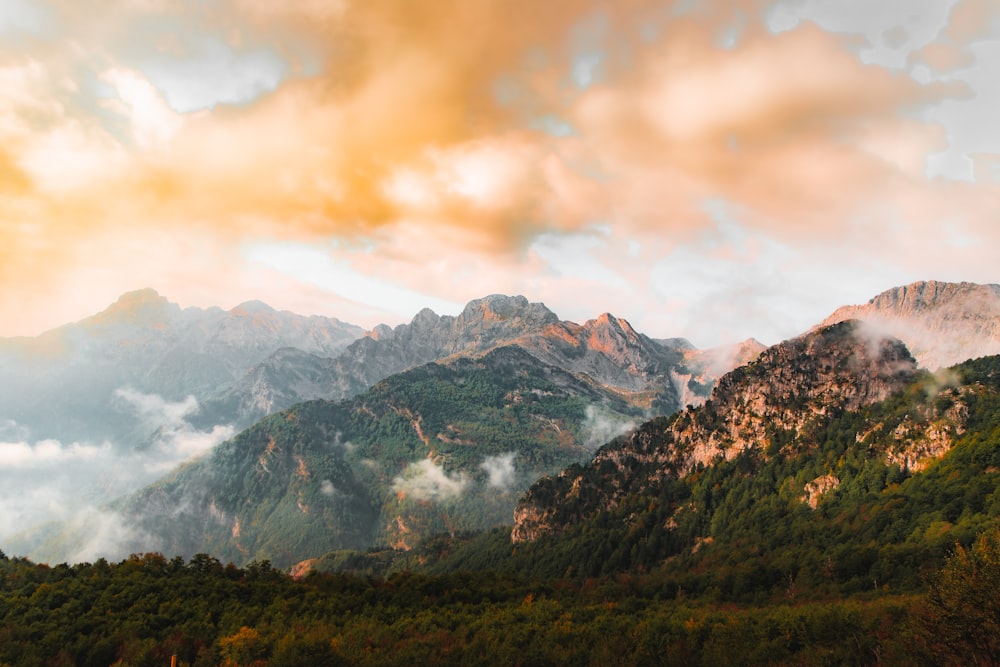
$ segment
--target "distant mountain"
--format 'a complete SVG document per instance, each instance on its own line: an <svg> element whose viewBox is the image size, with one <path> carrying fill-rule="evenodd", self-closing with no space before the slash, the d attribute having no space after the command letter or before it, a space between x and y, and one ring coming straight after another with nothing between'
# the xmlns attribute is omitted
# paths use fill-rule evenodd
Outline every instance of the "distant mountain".
<svg viewBox="0 0 1000 667"><path fill-rule="evenodd" d="M874 297L867 304L841 307L823 321L820 327L849 319L861 319L880 334L897 337L905 343L922 367L933 369L945 367L970 359L1000 353L1000 285L922 281L888 290Z"/></svg>
<svg viewBox="0 0 1000 667"><path fill-rule="evenodd" d="M305 403L266 418L215 449L209 456L191 463L116 504L117 531L106 547L121 553L152 550L190 555L204 551L237 562L268 559L281 567L340 548L364 549L381 543L407 549L433 533L481 530L508 522L518 496L537 478L588 458L599 445L632 426L642 414L616 394L588 380L542 362L516 345L505 345L476 358L463 356L398 373L344 402L317 401ZM5 545L5 549L28 553L52 563L69 557L95 528L82 522L48 527Z"/></svg>
<svg viewBox="0 0 1000 667"><path fill-rule="evenodd" d="M300 401L321 398L336 400L356 395L386 377L426 363L466 355L477 356L502 346L517 345L540 361L590 379L597 384L621 392L625 399L656 414L669 414L683 406L685 397L700 404L718 375L731 368L729 355L699 357L684 339L655 340L635 331L628 322L606 313L581 325L562 320L541 303L531 303L523 296L492 295L470 302L458 316L440 316L425 308L408 323L391 328L382 324L350 345L333 360L284 349L265 360L205 405L207 414L225 414L235 410L244 424ZM688 387L687 382L696 376L701 379Z"/></svg>
<svg viewBox="0 0 1000 667"><path fill-rule="evenodd" d="M0 362L5 380L0 385L0 420L12 420L36 440L51 438L73 442L132 441L132 446L145 440L156 427L138 418L134 409L115 392L124 388L168 402L185 400L190 395L200 402L237 380L277 350L292 347L305 353L327 357L335 356L365 332L362 328L331 318L317 316L307 317L275 310L260 302L247 302L227 311L217 308L181 308L150 289L127 293L103 312L33 337L0 339Z"/></svg>

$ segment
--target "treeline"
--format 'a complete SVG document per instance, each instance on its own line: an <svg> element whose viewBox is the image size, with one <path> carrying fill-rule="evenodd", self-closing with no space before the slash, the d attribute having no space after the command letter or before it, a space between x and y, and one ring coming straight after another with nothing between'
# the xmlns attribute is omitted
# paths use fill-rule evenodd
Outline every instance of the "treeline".
<svg viewBox="0 0 1000 667"><path fill-rule="evenodd" d="M649 577L621 576L573 582L561 579L538 580L487 573L432 576L401 573L385 579L314 573L298 581L259 562L241 569L201 554L187 562L154 554L136 555L120 562L48 566L0 556L0 665L35 666L168 665L175 654L179 665L396 665L400 664L475 665L700 665L961 664L989 657L989 638L985 651L959 635L970 619L962 615L964 590L953 582L969 582L987 600L1000 593L964 576L984 563L996 568L997 536L985 547L959 553L927 597L872 594L854 599L750 607L708 604L686 596ZM955 619L941 610L960 611Z"/></svg>

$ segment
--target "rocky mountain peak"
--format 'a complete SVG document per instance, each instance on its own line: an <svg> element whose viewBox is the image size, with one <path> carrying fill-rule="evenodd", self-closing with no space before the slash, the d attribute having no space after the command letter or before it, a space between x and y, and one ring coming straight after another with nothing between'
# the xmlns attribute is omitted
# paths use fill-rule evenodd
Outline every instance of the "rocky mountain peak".
<svg viewBox="0 0 1000 667"><path fill-rule="evenodd" d="M460 323L465 324L473 321L494 322L501 322L513 320L523 322L524 325L535 325L549 323L558 321L558 317L541 303L531 303L523 295L511 296L494 294L469 302L457 319Z"/></svg>
<svg viewBox="0 0 1000 667"><path fill-rule="evenodd" d="M82 321L82 325L91 329L102 329L113 326L128 325L144 327L161 328L167 325L173 317L180 313L180 307L158 294L154 289L146 288L126 293L103 311Z"/></svg>
<svg viewBox="0 0 1000 667"><path fill-rule="evenodd" d="M589 326L594 329L612 331L627 338L638 340L639 335L630 324L627 320L620 319L609 313L604 313L594 320L588 321L584 326Z"/></svg>
<svg viewBox="0 0 1000 667"><path fill-rule="evenodd" d="M425 307L418 312L411 321L411 326L418 327L431 327L437 325L441 318L431 309Z"/></svg>
<svg viewBox="0 0 1000 667"><path fill-rule="evenodd" d="M910 315L936 309L957 301L976 302L985 305L1000 301L1000 285L983 285L967 282L954 283L937 281L919 281L914 283L889 289L872 298L868 303L876 309L883 312L894 312L900 315Z"/></svg>
<svg viewBox="0 0 1000 667"><path fill-rule="evenodd" d="M1000 353L1000 285L930 281L921 281L888 290L874 297L866 304L840 307L818 326L825 326L849 319L860 319L887 335L897 337L905 343L922 366L931 369L953 365L972 358Z"/></svg>
<svg viewBox="0 0 1000 667"><path fill-rule="evenodd" d="M239 304L228 311L230 315L237 316L252 316L276 313L275 309L265 303L258 300L252 300Z"/></svg>

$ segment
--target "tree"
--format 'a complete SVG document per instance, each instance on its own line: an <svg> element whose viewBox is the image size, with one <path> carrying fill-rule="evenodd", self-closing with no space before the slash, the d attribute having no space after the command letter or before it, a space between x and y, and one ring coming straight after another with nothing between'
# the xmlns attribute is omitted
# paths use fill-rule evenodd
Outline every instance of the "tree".
<svg viewBox="0 0 1000 667"><path fill-rule="evenodd" d="M958 545L943 567L932 579L925 603L918 613L918 623L928 652L937 664L1000 666L1000 528L995 528L981 535L970 549Z"/></svg>

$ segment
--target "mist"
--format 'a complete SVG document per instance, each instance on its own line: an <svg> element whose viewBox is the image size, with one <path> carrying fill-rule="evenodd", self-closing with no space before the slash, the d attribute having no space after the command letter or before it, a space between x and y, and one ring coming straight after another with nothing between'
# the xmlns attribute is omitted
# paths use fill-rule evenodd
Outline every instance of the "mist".
<svg viewBox="0 0 1000 667"><path fill-rule="evenodd" d="M635 421L595 405L587 405L584 421L581 425L581 436L585 447L591 450L595 450L613 439L634 429L638 425Z"/></svg>
<svg viewBox="0 0 1000 667"><path fill-rule="evenodd" d="M420 500L444 500L456 497L462 494L470 484L468 477L463 474L449 475L443 468L429 459L424 459L408 465L401 475L397 476L393 482L392 489L398 493L409 495Z"/></svg>
<svg viewBox="0 0 1000 667"><path fill-rule="evenodd" d="M144 442L65 442L54 439L33 439L29 428L7 418L0 425L0 541L5 552L51 562L76 562L100 557L120 558L137 549L145 551L157 548L150 536L138 533L110 508L110 502L151 483L179 465L203 455L235 433L232 424L219 424L201 431L187 421L199 412L199 404L193 396L174 402L124 386L113 394L136 418L148 435Z"/></svg>

